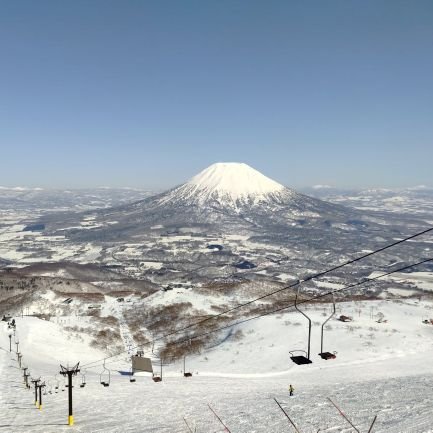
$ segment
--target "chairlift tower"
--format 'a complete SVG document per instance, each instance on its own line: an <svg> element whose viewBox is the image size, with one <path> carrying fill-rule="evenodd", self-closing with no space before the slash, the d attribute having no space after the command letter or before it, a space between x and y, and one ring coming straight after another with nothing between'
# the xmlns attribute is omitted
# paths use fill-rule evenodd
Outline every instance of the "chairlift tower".
<svg viewBox="0 0 433 433"><path fill-rule="evenodd" d="M39 410L42 410L42 388L46 387L45 382L44 382L37 385L37 388L39 392Z"/></svg>
<svg viewBox="0 0 433 433"><path fill-rule="evenodd" d="M27 389L29 387L28 382L28 378L30 375L31 374L27 373L28 367L24 367L23 370L23 376L24 382L26 386Z"/></svg>
<svg viewBox="0 0 433 433"><path fill-rule="evenodd" d="M73 388L72 381L72 377L76 375L80 372L79 365L79 361L76 365L71 368L60 365L61 371L59 373L65 377L67 376L68 378L68 410L69 408L68 415L68 425L70 426L74 425L73 410L72 390Z"/></svg>
<svg viewBox="0 0 433 433"><path fill-rule="evenodd" d="M34 385L35 393L35 402L36 408L38 405L38 391L37 387L41 379L39 378L37 379L31 379L31 383L35 384Z"/></svg>

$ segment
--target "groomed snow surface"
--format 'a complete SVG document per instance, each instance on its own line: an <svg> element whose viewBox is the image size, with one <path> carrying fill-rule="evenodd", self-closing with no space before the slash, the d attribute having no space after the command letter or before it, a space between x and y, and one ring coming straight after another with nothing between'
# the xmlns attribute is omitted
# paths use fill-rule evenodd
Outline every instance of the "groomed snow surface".
<svg viewBox="0 0 433 433"><path fill-rule="evenodd" d="M17 332L24 365L29 367L32 376L43 377L53 392L43 396L43 410L34 407L34 392L25 389L14 351L9 353L9 331L4 323L0 330L0 373L3 380L0 389L0 432L33 432L44 433L72 431L89 433L160 432L167 433L188 432L184 417L196 433L213 433L225 431L207 406L211 405L232 433L279 433L295 431L273 400L277 398L302 433L346 433L354 431L330 404L326 397L332 398L351 419L362 433L367 433L374 416L378 415L373 433L433 433L433 406L432 402L433 372L433 326L423 324L421 319L433 316L431 303L407 300L400 302L381 301L339 304L339 310L352 316L355 321L345 324L332 319L325 337L325 350L338 350L337 360L323 361L317 355L320 345L320 325L331 306L322 305L307 310L313 320L312 365L296 366L289 358L288 350L305 348L306 323L304 318L294 311L250 322L241 327L243 339L222 338L220 344L207 352L187 359L187 369L194 373L192 378L184 378L181 373L182 363L165 367L163 382L155 384L149 377L137 376L135 384L116 372L128 368L125 355L106 365L111 369L111 383L109 387L99 385L101 365L86 371L86 388L79 388L80 377L74 378L74 427L67 426L67 391L60 376L53 377L59 371L59 362L72 364L80 360L82 364L103 358L103 354L63 330L58 324L31 317L17 318ZM290 383L295 387L295 398L289 398L287 389ZM387 323L376 323L379 312L383 316ZM60 386L58 392L53 391L58 378Z"/></svg>

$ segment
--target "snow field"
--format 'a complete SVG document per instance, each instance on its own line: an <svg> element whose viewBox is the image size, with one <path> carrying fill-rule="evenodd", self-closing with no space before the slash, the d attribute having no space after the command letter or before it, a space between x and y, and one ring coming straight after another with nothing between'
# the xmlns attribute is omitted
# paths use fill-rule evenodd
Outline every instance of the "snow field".
<svg viewBox="0 0 433 433"><path fill-rule="evenodd" d="M328 362L319 358L320 326L316 323L324 321L323 313L332 311L329 304L311 307L307 312L313 319L312 365L298 367L290 361L288 351L294 348L304 348L308 322L300 314L291 312L267 317L247 323L222 336L219 344L201 355L187 358L187 371L193 372L193 378L182 378L182 362L164 367L162 383L154 383L149 377L137 376L135 384L116 372L129 368L127 353L106 363L112 374L110 388L99 385L102 362L86 370L86 388L77 387L81 377L74 379L74 412L76 423L74 427L66 427L67 415L66 390L46 395L42 412L32 405L34 394L23 387L22 374L17 368L16 355L8 352L8 331L5 325L0 329L0 370L5 381L0 389L0 402L4 408L0 413L0 431L45 433L71 431L91 433L144 432L180 433L188 431L183 418L200 433L224 431L208 408L208 402L233 433L279 433L294 431L272 398L278 399L302 432L348 433L352 431L326 399L330 396L363 432L367 431L374 415L378 413L378 420L373 431L377 433L433 433L433 407L430 396L433 383L432 342L433 326L421 324L421 318L432 312L430 303L407 300L400 302L383 301L339 304L341 312L354 317L355 321L347 324L330 320L332 328L325 333L325 350L338 350L337 359ZM57 324L32 317L17 318L17 333L24 362L33 376L41 377L53 386L60 363L72 365L79 361L83 364L104 358L104 354L89 347L88 342L75 339ZM102 313L121 317L121 306L108 296ZM290 382L295 388L296 398L289 399L287 389ZM122 321L121 328L125 343L131 339ZM379 310L389 323L375 323ZM238 340L234 338L238 329L242 330L243 338Z"/></svg>
<svg viewBox="0 0 433 433"><path fill-rule="evenodd" d="M85 388L78 388L79 377L74 380L74 407L75 427L66 427L67 413L67 393L62 391L44 396L43 411L38 411L33 404L34 394L23 387L21 374L13 355L0 351L0 367L2 376L7 378L2 389L0 400L4 409L0 416L0 431L45 433L73 431L90 433L151 432L174 433L187 432L183 417L199 432L223 432L222 428L208 408L209 403L232 432L247 433L280 433L293 431L273 400L275 396L303 432L316 432L319 427L325 433L348 433L352 431L326 399L329 395L364 433L375 415L379 415L374 432L379 433L431 433L433 414L430 395L433 377L420 375L396 378L392 380L356 381L343 375L337 383L321 383L319 376L314 376L310 384L298 383L294 377L276 380L211 378L198 377L188 378L169 378L160 383L154 383L148 378L137 378L137 382L130 384L127 378L114 376L108 388L100 386L98 375L87 374L87 384ZM289 399L287 389L289 381L295 385L295 399Z"/></svg>

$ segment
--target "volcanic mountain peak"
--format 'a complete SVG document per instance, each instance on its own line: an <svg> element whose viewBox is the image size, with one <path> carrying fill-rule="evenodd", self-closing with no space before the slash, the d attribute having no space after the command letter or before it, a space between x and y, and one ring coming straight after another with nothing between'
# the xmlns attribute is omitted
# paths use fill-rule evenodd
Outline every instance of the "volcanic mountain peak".
<svg viewBox="0 0 433 433"><path fill-rule="evenodd" d="M217 195L224 196L228 196L233 200L254 196L262 196L283 191L285 187L260 173L256 170L244 163L215 163L210 166L192 178L180 188L184 187L191 192L209 197Z"/></svg>
<svg viewBox="0 0 433 433"><path fill-rule="evenodd" d="M237 233L241 230L263 234L263 230L269 233L287 236L287 230L293 226L310 224L314 226L320 220L326 221L325 227L329 228L333 223L344 224L348 220L359 220L358 214L354 211L301 194L272 180L245 164L241 163L218 163L210 166L183 184L165 192L132 203L97 211L94 221L95 231L86 230L80 231L77 237L87 240L92 236L101 236L105 240L141 236L145 233L151 232L156 228L170 232L191 227L195 230L205 229L215 233ZM77 225L74 218L66 224L75 230ZM44 223L50 230L63 227ZM89 226L86 219L84 227Z"/></svg>

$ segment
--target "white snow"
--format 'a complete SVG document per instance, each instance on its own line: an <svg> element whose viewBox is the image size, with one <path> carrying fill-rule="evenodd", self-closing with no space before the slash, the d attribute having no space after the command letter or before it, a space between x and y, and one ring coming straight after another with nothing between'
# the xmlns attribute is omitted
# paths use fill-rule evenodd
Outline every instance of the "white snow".
<svg viewBox="0 0 433 433"><path fill-rule="evenodd" d="M0 389L0 431L11 433L54 433L72 431L83 433L151 432L160 433L179 433L188 431L183 418L199 433L224 432L208 408L208 402L232 431L239 433L285 433L293 430L272 399L277 397L302 432L350 433L350 428L325 398L332 397L362 432L367 431L374 416L378 414L374 433L433 433L433 411L430 394L433 384L432 344L433 326L421 324L422 317L431 317L432 303L407 300L395 302L378 301L338 304L338 310L354 317L354 322L346 324L333 320L325 335L325 350L338 350L337 360L323 361L317 355L320 345L320 324L331 311L329 304L312 305L307 312L313 318L312 364L298 367L290 361L288 351L295 348L304 349L308 323L300 314L292 311L250 322L233 329L233 333L222 339L218 345L199 355L186 358L186 370L193 372L193 378L182 378L183 362L165 366L163 383L153 383L149 377L137 377L136 383L130 383L127 377L119 375L117 371L129 369L126 354L105 363L111 372L111 384L107 389L99 384L102 362L95 367L82 369L86 374L86 388L79 388L80 376L74 378L74 413L76 425L72 428L67 426L67 390L62 379L58 374L60 362L72 365L79 360L83 363L102 359L104 355L64 330L58 324L29 317L17 318L17 333L24 362L34 377L42 377L51 392L44 396L44 410L37 410L33 404L34 392L25 390L14 352L10 353L7 325L0 326L0 373L3 379ZM114 299L106 299L107 314L121 308ZM295 399L289 399L287 389L290 382L295 388ZM376 323L379 311L388 323ZM242 339L233 338L239 329L245 334ZM125 333L125 345L132 337ZM58 392L53 391L58 380L60 386Z"/></svg>
<svg viewBox="0 0 433 433"><path fill-rule="evenodd" d="M420 289L426 290L433 291L433 272L411 272L409 273L395 273L391 275L387 276L382 279L386 280L410 283L416 287ZM369 278L373 278L381 275L381 272L375 271L369 275Z"/></svg>
<svg viewBox="0 0 433 433"><path fill-rule="evenodd" d="M168 194L164 201L180 198L197 200L201 203L212 199L226 202L227 204L234 203L238 200L252 200L256 203L270 195L290 191L282 185L265 176L256 170L244 163L215 163L204 170L192 178L186 183L172 191L172 194Z"/></svg>
<svg viewBox="0 0 433 433"><path fill-rule="evenodd" d="M328 189L333 188L329 185L325 184L316 184L318 185L313 185L312 188L315 189Z"/></svg>
<svg viewBox="0 0 433 433"><path fill-rule="evenodd" d="M151 269L161 269L163 265L163 263L161 262L141 261L140 264L140 266Z"/></svg>
<svg viewBox="0 0 433 433"><path fill-rule="evenodd" d="M244 196L253 195L262 195L283 190L284 186L265 176L256 170L244 163L215 163L210 166L189 180L187 184L196 186L200 190L205 191L208 196L215 192L219 193L228 194L235 200Z"/></svg>

